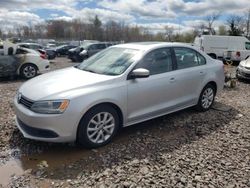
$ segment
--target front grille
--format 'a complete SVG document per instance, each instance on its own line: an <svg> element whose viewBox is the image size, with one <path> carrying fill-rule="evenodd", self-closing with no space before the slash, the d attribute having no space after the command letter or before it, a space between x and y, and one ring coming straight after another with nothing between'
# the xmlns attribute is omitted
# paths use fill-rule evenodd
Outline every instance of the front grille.
<svg viewBox="0 0 250 188"><path fill-rule="evenodd" d="M19 100L18 101L19 103L23 105L27 108L30 109L34 102L29 99L25 98L27 97L21 96Z"/></svg>
<svg viewBox="0 0 250 188"><path fill-rule="evenodd" d="M250 70L250 67L244 67L249 70Z"/></svg>
<svg viewBox="0 0 250 188"><path fill-rule="evenodd" d="M250 79L250 74L249 74L242 72L240 73L245 77L249 77Z"/></svg>

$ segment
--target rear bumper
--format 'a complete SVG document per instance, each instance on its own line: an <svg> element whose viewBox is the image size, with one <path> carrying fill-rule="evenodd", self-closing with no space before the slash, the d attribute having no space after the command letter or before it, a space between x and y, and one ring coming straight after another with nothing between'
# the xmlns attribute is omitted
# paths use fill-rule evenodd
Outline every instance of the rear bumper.
<svg viewBox="0 0 250 188"><path fill-rule="evenodd" d="M40 63L39 70L38 69L39 73L45 73L49 71L50 69L50 64L48 60L44 60Z"/></svg>

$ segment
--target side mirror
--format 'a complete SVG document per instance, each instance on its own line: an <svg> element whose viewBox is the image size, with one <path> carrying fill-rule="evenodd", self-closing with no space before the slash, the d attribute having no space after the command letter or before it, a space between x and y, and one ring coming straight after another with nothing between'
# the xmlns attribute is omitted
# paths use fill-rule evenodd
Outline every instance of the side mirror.
<svg viewBox="0 0 250 188"><path fill-rule="evenodd" d="M142 68L140 68L133 70L130 74L129 79L144 78L145 78L149 77L150 73L150 71L146 69Z"/></svg>

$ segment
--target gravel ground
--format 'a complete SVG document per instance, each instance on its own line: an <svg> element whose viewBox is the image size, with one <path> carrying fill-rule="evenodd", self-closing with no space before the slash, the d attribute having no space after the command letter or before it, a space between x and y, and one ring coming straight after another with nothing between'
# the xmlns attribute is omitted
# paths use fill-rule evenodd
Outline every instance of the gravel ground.
<svg viewBox="0 0 250 188"><path fill-rule="evenodd" d="M0 83L0 128L0 168L12 160L17 161L24 171L21 175L15 175L14 169L9 183L2 186L15 187L129 187L206 187L210 188L217 187L250 187L250 84L245 82L237 82L237 88L225 88L222 93L218 95L213 109L204 113L198 113L192 109L185 110L122 129L111 144L98 149L88 150L78 148L73 144L52 144L33 141L23 138L15 126L12 104L13 97L17 89L24 81L23 80L4 81ZM59 57L52 65L53 69L60 68L73 65Z"/></svg>

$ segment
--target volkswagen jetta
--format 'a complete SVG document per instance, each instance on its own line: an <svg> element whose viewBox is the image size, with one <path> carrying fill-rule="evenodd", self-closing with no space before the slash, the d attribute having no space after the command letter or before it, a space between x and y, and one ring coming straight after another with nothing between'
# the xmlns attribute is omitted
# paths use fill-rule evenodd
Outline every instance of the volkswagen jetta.
<svg viewBox="0 0 250 188"><path fill-rule="evenodd" d="M91 148L102 146L110 142L117 132L119 128L127 126L177 111L182 109L194 106L201 111L205 111L209 109L213 103L216 93L222 90L224 82L224 78L223 63L210 57L204 53L188 45L177 43L144 42L118 45L108 48L96 54L77 66L64 69L48 73L37 77L28 81L21 86L14 100L17 126L25 137L37 140L53 142L69 142L74 141L86 147Z"/></svg>

